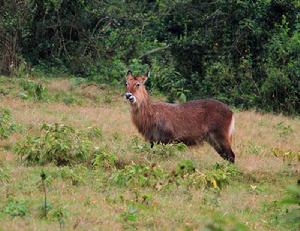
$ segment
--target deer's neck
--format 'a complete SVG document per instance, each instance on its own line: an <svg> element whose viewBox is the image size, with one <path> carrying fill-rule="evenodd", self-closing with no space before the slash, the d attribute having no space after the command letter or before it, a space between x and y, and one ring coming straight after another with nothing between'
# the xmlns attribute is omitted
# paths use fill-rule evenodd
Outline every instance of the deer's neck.
<svg viewBox="0 0 300 231"><path fill-rule="evenodd" d="M143 100L140 101L139 104L133 105L131 109L132 120L135 125L141 134L142 133L144 136L153 125L154 121L154 117L153 108L152 104L148 95L146 95Z"/></svg>

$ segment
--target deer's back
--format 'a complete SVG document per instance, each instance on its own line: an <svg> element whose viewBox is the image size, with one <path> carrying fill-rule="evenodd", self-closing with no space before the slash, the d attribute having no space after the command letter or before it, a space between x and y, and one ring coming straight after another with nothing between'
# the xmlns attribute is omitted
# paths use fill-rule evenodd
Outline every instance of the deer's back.
<svg viewBox="0 0 300 231"><path fill-rule="evenodd" d="M197 100L191 101L181 104L153 103L153 109L155 124L154 129L159 131L153 131L159 134L166 134L172 140L176 140L191 144L203 140L210 132L224 129L228 127L231 121L232 113L228 106L216 100L208 99L204 100Z"/></svg>

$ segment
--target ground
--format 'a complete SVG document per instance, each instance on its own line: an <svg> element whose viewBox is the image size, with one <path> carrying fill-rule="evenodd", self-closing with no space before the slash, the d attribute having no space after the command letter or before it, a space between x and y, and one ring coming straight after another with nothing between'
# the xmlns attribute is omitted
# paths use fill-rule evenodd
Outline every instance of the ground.
<svg viewBox="0 0 300 231"><path fill-rule="evenodd" d="M286 195L287 186L296 184L299 177L300 119L277 115L235 110L235 126L233 148L236 154L236 162L234 166L228 164L207 144L195 147L167 146L158 145L152 151L140 136L130 120L130 106L123 98L123 90L118 87L93 84L80 80L65 78L30 80L4 77L0 77L0 110L9 109L11 120L15 127L7 137L0 138L0 215L0 230L95 230L286 230L297 229L294 223L289 223L288 212L293 209L279 203ZM98 166L94 160L64 165L53 162L43 164L31 162L21 159L15 147L28 136L41 136L40 126L44 123L51 124L57 123L67 125L79 131L85 131L91 128L97 128L100 134L91 139L92 145L106 152L117 159ZM41 172L45 172L45 184L47 196L47 216L43 215L44 190ZM182 173L179 166L193 164L192 170ZM42 93L36 91L39 82ZM154 97L153 100L163 100L163 97Z"/></svg>

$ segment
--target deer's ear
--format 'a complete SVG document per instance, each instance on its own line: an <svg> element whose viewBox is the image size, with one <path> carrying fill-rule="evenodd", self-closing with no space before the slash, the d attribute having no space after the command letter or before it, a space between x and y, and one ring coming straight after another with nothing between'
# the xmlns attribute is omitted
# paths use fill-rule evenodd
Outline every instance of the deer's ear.
<svg viewBox="0 0 300 231"><path fill-rule="evenodd" d="M145 84L148 78L147 76L142 76L142 80L143 84Z"/></svg>
<svg viewBox="0 0 300 231"><path fill-rule="evenodd" d="M128 69L127 76L132 76L132 72L133 71L129 70Z"/></svg>
<svg viewBox="0 0 300 231"><path fill-rule="evenodd" d="M150 71L149 71L145 73L142 77L143 84L145 84L147 80L150 76Z"/></svg>
<svg viewBox="0 0 300 231"><path fill-rule="evenodd" d="M143 75L148 78L150 77L150 71L148 71Z"/></svg>

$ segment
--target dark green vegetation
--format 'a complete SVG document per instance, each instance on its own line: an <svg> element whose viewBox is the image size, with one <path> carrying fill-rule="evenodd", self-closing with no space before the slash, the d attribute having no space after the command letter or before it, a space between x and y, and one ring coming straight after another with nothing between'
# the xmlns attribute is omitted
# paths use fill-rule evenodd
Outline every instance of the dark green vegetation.
<svg viewBox="0 0 300 231"><path fill-rule="evenodd" d="M1 77L0 112L0 230L161 230L203 230L216 231L271 230L299 230L300 189L299 185L300 157L299 147L300 119L270 114L261 114L249 111L235 112L236 124L233 147L237 154L236 164L232 165L223 160L209 145L191 148L181 144L156 145L152 148L139 137L130 120L129 105L125 103L115 89L108 85L100 85L88 83L81 79L56 79Z"/></svg>
<svg viewBox="0 0 300 231"><path fill-rule="evenodd" d="M170 101L177 99L181 101L196 98L213 97L238 107L294 114L300 114L300 33L299 0L229 0L205 1L183 0L130 1L66 0L13 0L0 2L0 70L3 74L38 76L44 73L55 75L70 74L110 84L122 84L124 75L129 67L137 74L151 69L152 76L149 87L167 94ZM34 97L43 97L38 94ZM37 91L40 86L35 86Z"/></svg>

